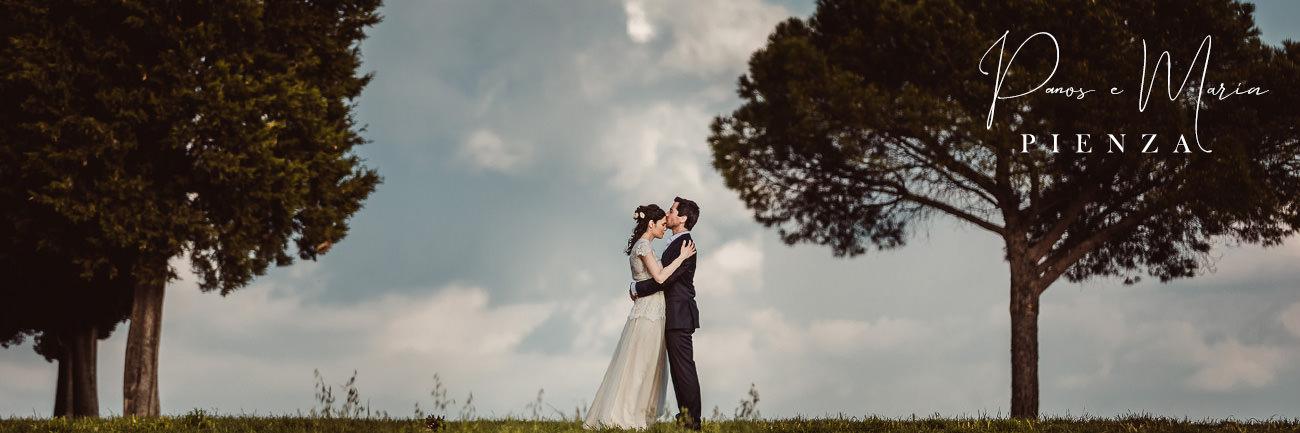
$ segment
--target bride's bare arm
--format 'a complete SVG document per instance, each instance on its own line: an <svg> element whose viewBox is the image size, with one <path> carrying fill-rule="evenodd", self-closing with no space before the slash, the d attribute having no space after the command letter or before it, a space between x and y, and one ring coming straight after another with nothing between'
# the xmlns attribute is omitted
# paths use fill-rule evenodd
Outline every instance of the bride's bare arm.
<svg viewBox="0 0 1300 433"><path fill-rule="evenodd" d="M662 267L660 263L650 254L646 254L639 256L646 268L657 283L661 283L675 272L686 259L694 255L696 251L692 242L688 240L682 243L681 252L668 267Z"/></svg>

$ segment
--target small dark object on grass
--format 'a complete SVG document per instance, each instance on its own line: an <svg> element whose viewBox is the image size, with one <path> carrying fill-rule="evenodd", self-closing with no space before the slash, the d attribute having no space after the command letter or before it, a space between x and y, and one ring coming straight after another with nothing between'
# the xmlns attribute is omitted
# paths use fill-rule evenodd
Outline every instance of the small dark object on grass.
<svg viewBox="0 0 1300 433"><path fill-rule="evenodd" d="M439 416L429 415L425 420L425 426L432 431L438 431L445 427L445 420L443 416Z"/></svg>

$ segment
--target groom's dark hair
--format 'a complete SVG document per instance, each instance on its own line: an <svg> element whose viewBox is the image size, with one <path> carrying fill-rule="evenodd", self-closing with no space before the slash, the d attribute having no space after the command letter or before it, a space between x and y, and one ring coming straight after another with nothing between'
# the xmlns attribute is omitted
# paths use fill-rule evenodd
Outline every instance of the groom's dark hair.
<svg viewBox="0 0 1300 433"><path fill-rule="evenodd" d="M697 204L693 201L680 197L675 197L673 201L677 203L677 214L688 217L685 223L686 230L692 230L699 218L700 210Z"/></svg>

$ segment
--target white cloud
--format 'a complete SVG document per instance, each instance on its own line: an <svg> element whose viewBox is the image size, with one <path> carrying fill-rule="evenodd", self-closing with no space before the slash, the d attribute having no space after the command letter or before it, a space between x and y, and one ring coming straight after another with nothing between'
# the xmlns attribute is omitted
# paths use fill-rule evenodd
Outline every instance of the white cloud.
<svg viewBox="0 0 1300 433"><path fill-rule="evenodd" d="M188 271L167 290L160 358L160 392L165 413L182 413L194 407L218 408L227 413L240 410L285 413L312 407L312 371L317 368L336 389L356 368L362 399L397 416L410 416L411 405L418 401L427 409L433 374L438 372L459 401L472 390L481 412L522 409L539 387L546 387L551 403L571 412L578 399L594 389L610 353L604 350L573 353L564 349L553 355L529 353L520 348L521 341L558 313L574 314L574 309L551 302L495 304L486 288L457 284L400 294L389 294L350 304L319 304L310 298L328 272L313 262L303 262L275 279L263 279L226 297L200 292ZM120 412L121 360L126 328L123 324L111 339L100 345L101 408L105 413ZM23 377L6 388L29 396L52 393L54 366L25 355L21 363L0 362L2 377ZM608 335L594 335L592 339L613 346ZM0 391L0 404L13 401ZM39 412L49 414L40 396ZM607 334L608 327L591 326Z"/></svg>
<svg viewBox="0 0 1300 433"><path fill-rule="evenodd" d="M744 67L751 53L763 45L768 35L778 22L789 17L791 13L781 6L768 4L759 0L679 0L650 2L646 6L644 20L661 23L671 35L672 45L662 57L660 65L673 70L701 75L722 74L733 75ZM629 32L631 32L632 15L629 11Z"/></svg>
<svg viewBox="0 0 1300 433"><path fill-rule="evenodd" d="M843 318L814 320L805 325L791 323L782 312L776 309L768 308L750 313L748 323L742 326L755 334L751 339L759 349L791 354L804 354L815 357L817 352L823 353L842 354L895 349L908 344L919 344L933 336L929 326L917 320L905 318L880 317L873 321ZM719 351L725 356L729 351Z"/></svg>
<svg viewBox="0 0 1300 433"><path fill-rule="evenodd" d="M615 109L615 119L600 139L595 150L586 156L588 163L599 172L608 173L610 187L621 193L633 195L634 200L656 202L664 206L674 196L688 197L701 205L700 229L708 233L711 227L751 222L750 214L732 191L726 188L721 179L710 167L711 155L707 142L709 114L697 104L657 101L644 107ZM702 249L714 246L702 244Z"/></svg>
<svg viewBox="0 0 1300 433"><path fill-rule="evenodd" d="M577 285L582 286L589 285L594 282L592 274L589 270L584 269L577 271L574 275L574 281Z"/></svg>
<svg viewBox="0 0 1300 433"><path fill-rule="evenodd" d="M821 320L812 322L808 329L808 334L819 347L830 352L849 352L856 347L874 350L888 349L909 343L915 343L927 336L928 331L927 326L917 320L886 317L882 317L873 322L843 319Z"/></svg>
<svg viewBox="0 0 1300 433"><path fill-rule="evenodd" d="M1263 345L1246 345L1232 338L1211 344L1198 346L1196 361L1202 364L1190 381L1193 386L1210 391L1227 391L1243 387L1248 388L1255 388L1272 385L1279 371L1288 362L1288 353L1279 347Z"/></svg>
<svg viewBox="0 0 1300 433"><path fill-rule="evenodd" d="M696 272L697 287L702 288L697 292L698 296L726 298L734 295L739 291L751 292L760 289L762 284L763 256L760 239L756 236L750 239L741 239L733 240L715 248L704 246L699 247L711 250L703 253Z"/></svg>
<svg viewBox="0 0 1300 433"><path fill-rule="evenodd" d="M714 102L730 101L734 96L734 77L744 71L751 54L766 43L766 38L778 22L791 15L784 7L757 0L627 0L623 2L627 39L602 39L572 55L581 94L592 101L622 95L621 90L635 90L658 83L689 83L693 80L707 79L707 89L690 96L694 100ZM668 40L662 44L647 43L662 36Z"/></svg>
<svg viewBox="0 0 1300 433"><path fill-rule="evenodd" d="M461 156L475 167L505 173L512 173L530 161L532 154L531 146L521 141L505 142L496 132L486 129L478 129L469 134L463 142L461 148Z"/></svg>
<svg viewBox="0 0 1300 433"><path fill-rule="evenodd" d="M601 99L616 95L620 87L641 87L655 83L682 83L707 79L694 85L712 85L694 96L712 101L724 101L732 98L736 74L744 72L751 54L767 42L767 37L779 22L791 16L786 8L759 0L623 0L623 7L626 38L602 39L573 54L581 88L581 94L590 99ZM648 43L656 39L666 39L666 43Z"/></svg>
<svg viewBox="0 0 1300 433"><path fill-rule="evenodd" d="M766 408L801 408L803 414L816 415L827 409L832 416L836 410L861 411L888 416L905 416L916 411L912 398L925 399L930 408L956 407L997 409L987 396L990 389L1000 391L1006 385L998 381L1003 364L993 364L967 351L972 338L983 338L972 331L988 332L985 326L971 326L971 316L936 322L925 322L912 318L881 316L869 318L847 317L828 317L809 320L794 319L790 316L801 312L769 307L746 312L741 320L703 327L695 333L697 365L709 388L728 390L737 398L753 383L757 383ZM994 366L1000 374L986 374ZM706 410L715 403L706 398ZM970 385L954 388L954 382ZM725 413L728 401L720 404ZM810 401L824 401L815 406Z"/></svg>
<svg viewBox="0 0 1300 433"><path fill-rule="evenodd" d="M685 194L698 193L704 189L699 165L704 153L702 149L707 132L708 115L695 105L656 102L646 107L632 110L618 109L615 120L604 135L597 153L591 154L592 161L597 168L611 171L612 185L620 189L640 191L659 189L670 191L681 191Z"/></svg>
<svg viewBox="0 0 1300 433"><path fill-rule="evenodd" d="M1049 323L1052 329L1068 330L1069 334L1057 338L1069 338L1073 344L1087 348L1093 370L1066 372L1056 382L1067 389L1090 387L1109 381L1118 370L1145 367L1183 367L1171 371L1187 371L1182 378L1187 386L1200 390L1217 392L1274 385L1276 377L1296 354L1295 347L1258 343L1245 343L1233 335L1213 339L1195 323L1184 319L1152 318L1128 312L1107 295L1094 293L1072 295L1064 302L1045 303L1040 321Z"/></svg>
<svg viewBox="0 0 1300 433"><path fill-rule="evenodd" d="M5 386L0 388L0 401L8 400L11 396L5 395L11 393L17 395L23 393L33 393L40 392L54 385L52 378L48 378L47 372L56 364L46 362L31 350L30 345L24 345L18 348L11 348L7 350L22 350L30 353L31 357L40 359L39 363L20 364L0 362L0 377L5 378Z"/></svg>
<svg viewBox="0 0 1300 433"><path fill-rule="evenodd" d="M1300 301L1292 304L1280 314L1279 319L1287 330L1300 339Z"/></svg>
<svg viewBox="0 0 1300 433"><path fill-rule="evenodd" d="M644 43L652 39L655 35L655 29L647 18L643 3L638 0L629 0L624 2L624 9L627 16L627 35L634 41L638 43Z"/></svg>
<svg viewBox="0 0 1300 433"><path fill-rule="evenodd" d="M562 315L575 319L577 325L576 331L572 337L572 348L575 353L608 357L624 326L633 302L625 296L609 296L607 297L589 297L580 299L568 300L560 305Z"/></svg>
<svg viewBox="0 0 1300 433"><path fill-rule="evenodd" d="M695 359L701 379L702 392L717 395L717 390L733 390L737 395L745 389L751 381L763 379L761 375L770 363L773 356L771 351L758 349L756 340L761 336L756 330L735 326L730 326L720 329L703 329L695 333L693 341Z"/></svg>
<svg viewBox="0 0 1300 433"><path fill-rule="evenodd" d="M375 337L378 348L395 352L410 351L420 355L486 358L507 355L539 324L554 312L554 306L547 304L526 304L489 307L489 296L484 289L476 287L451 286L437 290L432 296L421 298L396 297L382 302L376 310L384 312L383 327Z"/></svg>
<svg viewBox="0 0 1300 433"><path fill-rule="evenodd" d="M592 152L585 152L585 159L596 171L609 174L611 187L620 192L637 194L636 202L657 201L677 195L688 197L701 204L705 212L701 220L706 232L712 224L753 223L750 213L711 167L712 153L708 146L709 125L719 108L734 105L734 76L744 70L750 54L765 43L766 37L776 23L790 15L784 7L753 0L725 1L623 1L628 32L634 42L645 42L660 36L668 38L665 44L629 43L625 40L597 42L573 54L579 94L609 108L611 117ZM658 90L666 83L701 85L697 90L682 94L664 94ZM641 94L649 89L651 96L629 101L614 96Z"/></svg>
<svg viewBox="0 0 1300 433"><path fill-rule="evenodd" d="M769 307L748 313L748 323L740 325L756 334L755 343L756 348L771 353L801 354L807 352L805 348L808 341L806 331L788 321L785 313L775 308Z"/></svg>

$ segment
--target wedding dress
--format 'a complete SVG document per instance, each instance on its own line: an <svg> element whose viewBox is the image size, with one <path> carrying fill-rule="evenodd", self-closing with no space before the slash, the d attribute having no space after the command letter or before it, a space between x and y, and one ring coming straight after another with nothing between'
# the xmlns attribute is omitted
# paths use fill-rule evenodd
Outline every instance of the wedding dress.
<svg viewBox="0 0 1300 433"><path fill-rule="evenodd" d="M589 429L614 427L628 429L646 428L656 419L666 414L665 401L667 381L665 334L665 306L664 293L660 291L652 295L636 298L602 382L597 391L582 427ZM633 279L639 281L651 278L640 257L645 254L655 259L648 239L638 239L629 258Z"/></svg>

